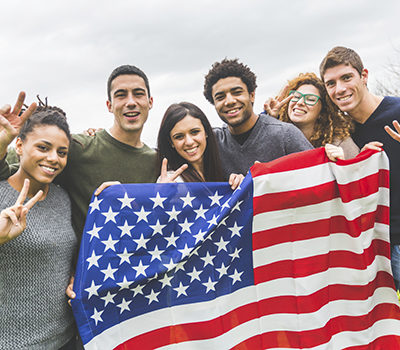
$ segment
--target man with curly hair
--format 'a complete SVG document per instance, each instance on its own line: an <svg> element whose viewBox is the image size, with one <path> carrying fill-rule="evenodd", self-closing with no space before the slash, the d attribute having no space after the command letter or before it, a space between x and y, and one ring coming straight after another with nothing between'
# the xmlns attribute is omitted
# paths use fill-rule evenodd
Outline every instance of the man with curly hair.
<svg viewBox="0 0 400 350"><path fill-rule="evenodd" d="M390 233L392 270L397 290L400 286L400 163L397 158L400 153L400 143L391 138L389 128L384 126L392 124L397 125L395 121L400 116L400 97L383 97L372 94L367 88L368 72L364 67L361 58L354 50L344 47L335 47L329 51L320 64L320 73L328 94L331 99L341 110L349 115L355 122L355 131L352 135L353 139L360 148L367 143L374 141L379 141L375 144L383 148L388 156L390 164Z"/></svg>
<svg viewBox="0 0 400 350"><path fill-rule="evenodd" d="M267 162L288 154L313 148L299 129L293 125L279 121L267 115L257 115L253 109L256 85L256 77L249 67L235 59L225 59L220 62L214 63L205 78L204 89L204 95L209 102L214 105L219 117L227 124L220 128L213 128L219 145L223 170L226 180L231 173L246 173L255 161Z"/></svg>

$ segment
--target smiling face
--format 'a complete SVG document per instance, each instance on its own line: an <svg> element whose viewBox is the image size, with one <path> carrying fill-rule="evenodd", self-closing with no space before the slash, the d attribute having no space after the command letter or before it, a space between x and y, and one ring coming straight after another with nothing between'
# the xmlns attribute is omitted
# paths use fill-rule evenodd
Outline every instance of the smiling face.
<svg viewBox="0 0 400 350"><path fill-rule="evenodd" d="M341 65L326 69L323 77L324 79L326 89L330 98L342 111L352 115L357 109L361 107L368 93L367 84L368 76L368 72L365 68L360 75L356 69L350 65L340 64Z"/></svg>
<svg viewBox="0 0 400 350"><path fill-rule="evenodd" d="M207 144L207 136L200 119L188 115L175 124L170 133L170 137L172 145L176 152L189 163L201 174L203 174L203 162L204 154Z"/></svg>
<svg viewBox="0 0 400 350"><path fill-rule="evenodd" d="M19 171L23 178L27 178L34 184L40 187L51 183L56 176L66 167L69 144L69 140L65 132L55 125L44 125L42 124L35 127L32 131L28 133L23 141L19 137L16 142L16 150L20 158L20 167Z"/></svg>
<svg viewBox="0 0 400 350"><path fill-rule="evenodd" d="M251 129L257 120L257 117L253 111L253 105L255 97L255 92L249 93L246 84L238 77L229 77L218 80L212 87L212 95L215 108L219 116L224 122L228 124L229 128L233 134L241 134Z"/></svg>
<svg viewBox="0 0 400 350"><path fill-rule="evenodd" d="M114 124L112 128L113 134L117 137L122 136L122 138L127 135L134 133L140 134L147 119L149 111L152 108L153 98L148 96L148 92L144 80L140 76L133 74L124 74L118 76L112 81L110 94L111 98L111 101L107 101L107 105L109 112L114 114Z"/></svg>
<svg viewBox="0 0 400 350"><path fill-rule="evenodd" d="M301 129L307 126L309 128L313 127L320 114L322 107L320 98L315 105L311 106L304 103L304 98L302 97L296 102L290 101L288 108L288 114L291 121L297 126ZM305 84L295 89L302 94L311 94L319 96L321 95L318 89L313 85L309 84Z"/></svg>

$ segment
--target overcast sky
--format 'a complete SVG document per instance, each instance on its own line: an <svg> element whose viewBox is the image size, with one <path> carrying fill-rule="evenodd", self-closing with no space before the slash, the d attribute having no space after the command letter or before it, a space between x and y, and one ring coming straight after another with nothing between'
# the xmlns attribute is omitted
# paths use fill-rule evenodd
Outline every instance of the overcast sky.
<svg viewBox="0 0 400 350"><path fill-rule="evenodd" d="M281 1L259 0L206 0L88 1L22 1L14 0L1 3L0 38L0 104L13 103L19 91L26 91L28 102L34 101L36 94L49 99L49 104L58 106L66 110L72 132L80 132L89 127L111 127L113 116L106 109L106 81L112 70L121 64L133 64L145 71L149 78L154 104L142 135L143 141L154 147L161 118L167 107L174 102L189 101L198 105L216 126L221 123L214 109L204 98L202 92L204 76L214 62L225 58L238 58L256 72L258 87L256 94L255 110L259 113L266 98L277 93L287 80L302 72L311 71L318 72L319 63L330 48L338 45L351 47L359 53L369 71L370 87L376 78L381 78L389 61L397 60L395 48L400 48L400 1L350 0L321 1L314 0Z"/></svg>

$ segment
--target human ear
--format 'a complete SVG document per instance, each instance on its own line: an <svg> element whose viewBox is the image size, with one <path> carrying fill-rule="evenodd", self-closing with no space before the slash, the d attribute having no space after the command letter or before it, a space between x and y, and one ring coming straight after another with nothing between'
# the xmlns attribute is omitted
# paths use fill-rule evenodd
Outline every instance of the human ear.
<svg viewBox="0 0 400 350"><path fill-rule="evenodd" d="M15 149L17 154L20 156L22 155L22 149L23 143L21 138L19 137L17 137L16 142Z"/></svg>

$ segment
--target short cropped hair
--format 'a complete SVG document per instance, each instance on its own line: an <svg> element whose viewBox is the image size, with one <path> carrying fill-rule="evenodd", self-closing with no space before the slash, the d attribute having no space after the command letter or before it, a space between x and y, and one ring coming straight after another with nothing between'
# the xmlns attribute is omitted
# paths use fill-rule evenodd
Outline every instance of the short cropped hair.
<svg viewBox="0 0 400 350"><path fill-rule="evenodd" d="M257 86L256 81L256 75L252 72L248 66L241 63L236 59L229 59L225 58L220 62L215 62L205 77L204 88L203 94L208 101L212 104L215 104L212 95L212 87L221 79L229 77L236 77L240 78L247 87L249 93L254 92Z"/></svg>
<svg viewBox="0 0 400 350"><path fill-rule="evenodd" d="M111 101L111 89L112 81L116 78L121 75L137 75L143 79L145 83L146 89L147 87L148 97L150 97L151 96L150 91L149 82L147 77L145 73L141 70L135 66L131 65L121 65L113 70L108 79L107 86L107 90L108 100Z"/></svg>
<svg viewBox="0 0 400 350"><path fill-rule="evenodd" d="M319 66L321 79L324 81L324 75L327 69L343 64L345 65L349 65L356 69L361 76L364 66L360 57L354 50L344 47L338 46L331 49L324 58Z"/></svg>

